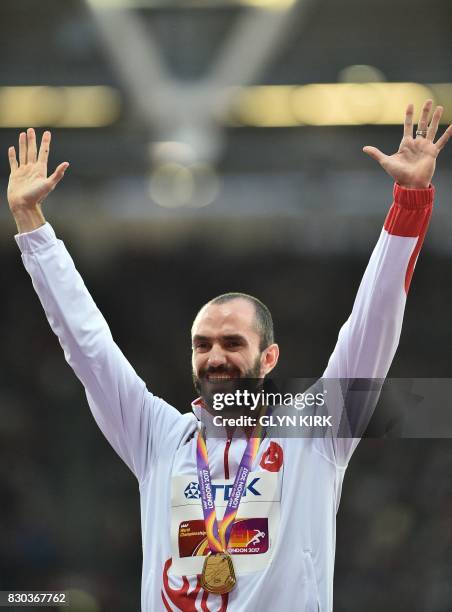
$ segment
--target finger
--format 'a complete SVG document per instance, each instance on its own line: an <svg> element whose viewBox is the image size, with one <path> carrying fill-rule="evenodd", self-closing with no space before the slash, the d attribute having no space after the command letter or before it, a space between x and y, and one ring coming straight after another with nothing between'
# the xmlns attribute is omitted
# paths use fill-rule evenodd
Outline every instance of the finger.
<svg viewBox="0 0 452 612"><path fill-rule="evenodd" d="M424 104L419 118L417 130L422 131L426 131L428 126L428 121L429 113L430 113L433 102L431 99L428 99Z"/></svg>
<svg viewBox="0 0 452 612"><path fill-rule="evenodd" d="M13 171L17 169L18 165L17 161L15 148L12 145L8 150L8 157L11 171Z"/></svg>
<svg viewBox="0 0 452 612"><path fill-rule="evenodd" d="M413 134L413 122L414 106L413 104L409 104L406 110L406 112L404 124L404 137L411 136L412 138Z"/></svg>
<svg viewBox="0 0 452 612"><path fill-rule="evenodd" d="M25 132L21 132L19 136L19 162L22 166L22 164L26 164L27 154L27 140Z"/></svg>
<svg viewBox="0 0 452 612"><path fill-rule="evenodd" d="M36 138L35 131L32 127L27 130L27 163L36 163Z"/></svg>
<svg viewBox="0 0 452 612"><path fill-rule="evenodd" d="M365 146L362 151L371 157L381 164L387 156L377 148L372 146Z"/></svg>
<svg viewBox="0 0 452 612"><path fill-rule="evenodd" d="M441 151L447 143L452 136L452 125L449 125L448 127L443 134L438 140L436 143L436 148L437 146L438 151Z"/></svg>
<svg viewBox="0 0 452 612"><path fill-rule="evenodd" d="M435 109L427 134L427 140L433 141L436 135L441 117L443 112L443 106L439 106Z"/></svg>
<svg viewBox="0 0 452 612"><path fill-rule="evenodd" d="M51 138L51 131L45 131L42 137L41 143L39 151L38 162L47 164L49 154Z"/></svg>
<svg viewBox="0 0 452 612"><path fill-rule="evenodd" d="M56 188L55 187L60 181L63 177L65 173L65 172L69 166L69 162L64 162L60 164L59 165L53 173L53 174L49 176L47 180L51 186L52 189Z"/></svg>

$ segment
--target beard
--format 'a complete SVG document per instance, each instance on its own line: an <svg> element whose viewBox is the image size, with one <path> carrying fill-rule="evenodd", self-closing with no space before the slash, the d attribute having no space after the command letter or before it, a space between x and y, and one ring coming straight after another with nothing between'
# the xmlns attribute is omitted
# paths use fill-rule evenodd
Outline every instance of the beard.
<svg viewBox="0 0 452 612"><path fill-rule="evenodd" d="M250 382L255 385L256 381L260 379L261 361L261 354L259 354L251 367L242 373L239 368L228 365L223 365L216 367L201 368L198 374L192 369L192 376L194 387L207 407L211 408L214 394L220 393L224 394L229 393L234 393L235 390L240 387L242 383L246 384ZM222 375L227 375L232 378L223 380L215 380L215 374ZM209 376L213 379L209 381Z"/></svg>

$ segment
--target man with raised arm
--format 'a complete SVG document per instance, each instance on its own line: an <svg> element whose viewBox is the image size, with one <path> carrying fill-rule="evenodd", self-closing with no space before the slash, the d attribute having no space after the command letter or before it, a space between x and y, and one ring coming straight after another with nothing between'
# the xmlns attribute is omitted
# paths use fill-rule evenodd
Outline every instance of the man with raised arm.
<svg viewBox="0 0 452 612"><path fill-rule="evenodd" d="M146 384L136 373L114 341L107 324L87 290L66 249L42 214L41 204L62 178L69 164L63 163L47 178L50 132L44 132L38 153L34 129L19 136L19 161L13 146L9 150L11 173L8 189L9 206L17 224L16 242L52 329L64 349L65 358L83 384L92 413L109 442L134 473L140 487L143 548L142 611L264 611L332 612L333 606L333 579L336 518L344 472L358 440L332 437L291 439L229 434L226 439L208 437L199 420L202 414L209 416L209 403L203 395L203 389L233 377L265 377L276 365L279 355L269 310L254 297L235 293L222 295L200 308L192 327L194 385L202 395L192 403L193 413L183 415L146 389ZM407 293L432 210L434 189L431 184L437 156L452 134L452 126L434 143L443 108L437 107L428 123L432 101L425 102L414 138L412 121L413 105L407 107L403 137L398 152L389 157L373 147L363 148L395 179L394 199L358 291L350 317L343 326L323 377L333 378L385 378L399 340Z"/></svg>

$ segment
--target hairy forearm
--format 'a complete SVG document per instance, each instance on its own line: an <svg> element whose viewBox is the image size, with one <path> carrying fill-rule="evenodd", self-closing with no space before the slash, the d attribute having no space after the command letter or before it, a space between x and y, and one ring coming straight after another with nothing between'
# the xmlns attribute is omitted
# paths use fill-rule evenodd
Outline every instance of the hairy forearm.
<svg viewBox="0 0 452 612"><path fill-rule="evenodd" d="M14 211L13 214L17 227L19 233L23 233L32 231L47 223L42 212L40 204L36 204L33 208L22 208Z"/></svg>

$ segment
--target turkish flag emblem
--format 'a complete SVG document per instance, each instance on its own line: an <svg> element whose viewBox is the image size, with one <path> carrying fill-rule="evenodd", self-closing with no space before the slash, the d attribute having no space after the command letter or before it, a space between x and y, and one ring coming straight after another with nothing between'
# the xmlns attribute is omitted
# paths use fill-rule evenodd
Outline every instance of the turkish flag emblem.
<svg viewBox="0 0 452 612"><path fill-rule="evenodd" d="M260 466L264 469L271 472L278 472L283 464L283 449L278 443L271 441L269 447L263 454L260 462Z"/></svg>

